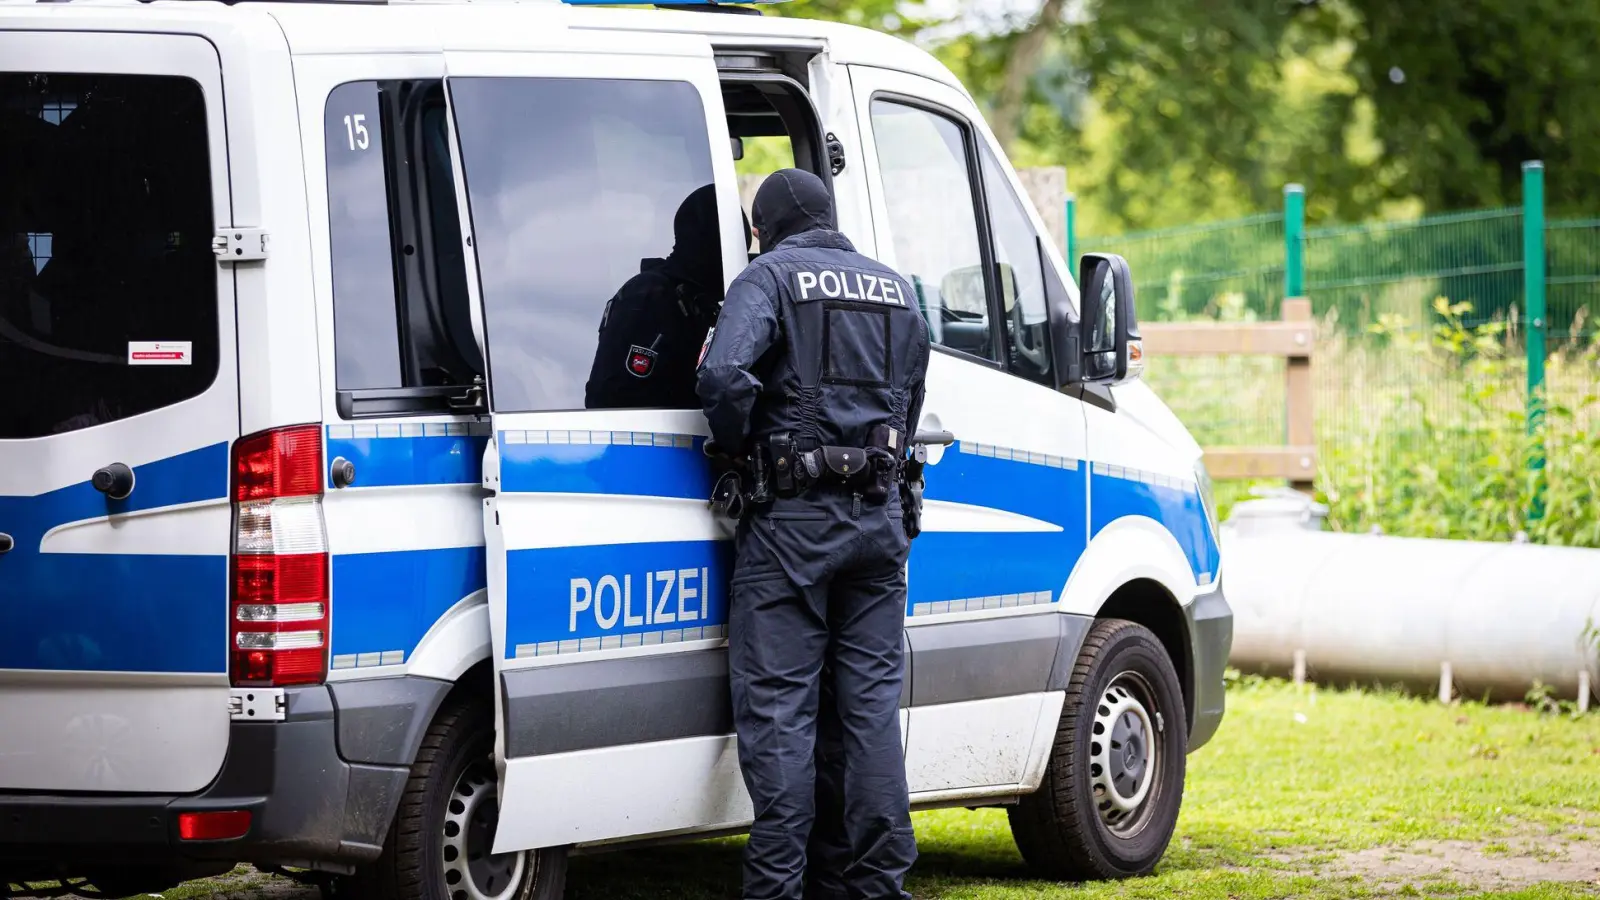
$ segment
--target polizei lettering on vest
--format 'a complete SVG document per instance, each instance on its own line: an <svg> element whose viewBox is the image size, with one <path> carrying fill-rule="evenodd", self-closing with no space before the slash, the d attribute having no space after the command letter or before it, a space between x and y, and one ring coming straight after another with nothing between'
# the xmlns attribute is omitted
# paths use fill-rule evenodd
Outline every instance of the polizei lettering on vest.
<svg viewBox="0 0 1600 900"><path fill-rule="evenodd" d="M874 275L869 273L823 270L821 272L801 271L794 274L795 288L801 301L810 300L817 296L833 299L842 299L905 306L905 301L897 279Z"/></svg>
<svg viewBox="0 0 1600 900"><path fill-rule="evenodd" d="M702 567L643 572L641 597L636 601L633 590L634 582L631 573L619 576L608 574L594 580L587 578L571 578L569 584L569 632L578 632L580 613L591 613L598 628L610 631L620 624L626 629L646 625L661 625L696 622L707 618L706 590L709 582L709 571Z"/></svg>

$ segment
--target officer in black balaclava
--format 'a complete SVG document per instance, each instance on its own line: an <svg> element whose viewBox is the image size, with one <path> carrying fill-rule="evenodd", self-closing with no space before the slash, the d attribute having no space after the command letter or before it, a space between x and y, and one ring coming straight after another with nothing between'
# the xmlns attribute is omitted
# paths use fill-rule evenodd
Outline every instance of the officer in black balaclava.
<svg viewBox="0 0 1600 900"><path fill-rule="evenodd" d="M753 215L762 253L734 282L701 358L698 387L712 435L711 455L742 461L747 499L738 527L730 613L729 668L741 767L754 807L742 885L746 900L798 900L802 897L901 900L904 878L915 857L898 715L904 664L905 567L911 535L898 485L909 434L920 416L930 340L910 285L891 269L859 253L836 228L831 198L819 178L792 168L770 175L754 200Z"/></svg>
<svg viewBox="0 0 1600 900"><path fill-rule="evenodd" d="M692 192L681 204L674 218L675 247L667 258L643 260L640 274L630 279L608 303L600 325L598 344L585 392L585 408L647 408L696 409L694 359L716 318L723 288L722 257L714 186L708 184Z"/></svg>

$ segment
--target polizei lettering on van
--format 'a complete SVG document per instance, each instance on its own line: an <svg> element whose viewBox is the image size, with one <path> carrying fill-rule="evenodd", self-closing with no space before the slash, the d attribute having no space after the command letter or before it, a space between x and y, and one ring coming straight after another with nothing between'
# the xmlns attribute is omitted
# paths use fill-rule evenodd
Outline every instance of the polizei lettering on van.
<svg viewBox="0 0 1600 900"><path fill-rule="evenodd" d="M702 567L645 572L639 583L640 589L636 600L634 574L604 575L596 579L576 577L570 579L569 632L578 633L580 613L592 613L595 625L603 631L611 631L620 624L624 627L700 622L708 618L709 568Z"/></svg>
<svg viewBox="0 0 1600 900"><path fill-rule="evenodd" d="M841 299L904 306L905 302L897 280L863 272L835 270L823 270L819 272L801 271L794 274L795 288L801 302L821 297L829 299Z"/></svg>

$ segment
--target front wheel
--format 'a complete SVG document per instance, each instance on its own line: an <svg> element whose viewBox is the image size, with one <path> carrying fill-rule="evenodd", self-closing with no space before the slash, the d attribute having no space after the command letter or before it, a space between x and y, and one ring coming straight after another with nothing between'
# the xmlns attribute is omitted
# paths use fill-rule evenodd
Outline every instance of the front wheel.
<svg viewBox="0 0 1600 900"><path fill-rule="evenodd" d="M1056 738L1040 789L1009 810L1012 834L1027 864L1045 877L1074 881L1142 876L1153 870L1170 842L1180 809L1184 783L1187 736L1183 696L1174 667L1163 645L1145 628L1128 620L1097 620L1085 640L1069 682Z"/></svg>
<svg viewBox="0 0 1600 900"><path fill-rule="evenodd" d="M487 702L452 697L440 711L424 737L379 860L361 870L347 886L362 900L560 900L564 892L566 853L560 849L491 854L498 813L497 781L493 757L494 719Z"/></svg>

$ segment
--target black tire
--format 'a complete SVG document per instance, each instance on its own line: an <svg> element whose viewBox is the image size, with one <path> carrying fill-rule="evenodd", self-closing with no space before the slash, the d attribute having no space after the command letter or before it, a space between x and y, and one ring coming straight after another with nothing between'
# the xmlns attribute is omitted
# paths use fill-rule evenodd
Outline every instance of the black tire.
<svg viewBox="0 0 1600 900"><path fill-rule="evenodd" d="M1124 878L1149 874L1159 862L1173 834L1181 806L1187 743L1187 723L1181 686L1165 648L1150 631L1131 621L1108 619L1096 621L1085 640L1068 685L1057 734L1040 788L1008 810L1014 839L1027 864L1045 878L1072 881ZM1153 728L1154 739L1140 743L1144 727ZM1146 784L1141 803L1124 809L1140 797L1139 784ZM1143 709L1143 718L1128 702L1129 697ZM1124 740L1100 742L1114 733ZM1133 764L1141 755L1145 759L1142 769ZM1113 804L1106 791L1115 791Z"/></svg>
<svg viewBox="0 0 1600 900"><path fill-rule="evenodd" d="M454 695L446 701L423 738L380 858L337 886L335 893L367 900L562 900L568 855L560 848L491 857L486 852L492 841L497 786L493 761L494 719L488 702ZM466 851L460 851L463 831Z"/></svg>

